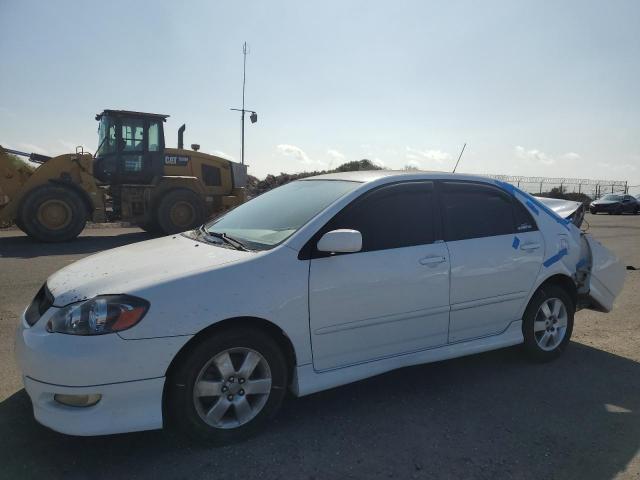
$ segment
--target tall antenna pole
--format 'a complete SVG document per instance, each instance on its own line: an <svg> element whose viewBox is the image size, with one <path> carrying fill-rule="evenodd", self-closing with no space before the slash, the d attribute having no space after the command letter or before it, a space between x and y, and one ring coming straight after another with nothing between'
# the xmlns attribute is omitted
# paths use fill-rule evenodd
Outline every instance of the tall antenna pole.
<svg viewBox="0 0 640 480"><path fill-rule="evenodd" d="M241 124L241 162L244 166L245 133L244 135L245 109L245 95L246 73L246 57L248 52L246 40L243 44L243 73L242 96L242 101Z"/></svg>
<svg viewBox="0 0 640 480"><path fill-rule="evenodd" d="M460 160L466 147L466 143L464 143L463 147L460 153L454 168L453 171L454 174L456 170Z"/></svg>
<svg viewBox="0 0 640 480"><path fill-rule="evenodd" d="M229 110L241 112L241 162L243 166L245 163L245 116L248 111L250 114L250 119L252 124L257 122L258 118L257 112L246 108L245 103L246 70L246 59L247 55L250 51L249 47L245 41L243 44L243 70L242 93L242 109L232 108Z"/></svg>

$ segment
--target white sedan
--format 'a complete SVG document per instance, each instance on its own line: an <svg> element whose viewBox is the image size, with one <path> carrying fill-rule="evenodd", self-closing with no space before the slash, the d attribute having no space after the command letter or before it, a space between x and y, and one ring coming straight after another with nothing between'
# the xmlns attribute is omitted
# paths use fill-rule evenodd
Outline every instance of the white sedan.
<svg viewBox="0 0 640 480"><path fill-rule="evenodd" d="M522 344L526 353L538 362L556 358L568 345L577 308L609 311L624 282L624 268L611 252L531 196L506 183L481 177L453 174L376 171L324 175L290 183L258 197L197 230L117 248L85 258L51 275L25 312L17 331L16 352L37 421L55 430L72 435L95 435L153 429L171 425L219 443L236 441L259 429L277 411L287 390L300 397L402 367Z"/></svg>

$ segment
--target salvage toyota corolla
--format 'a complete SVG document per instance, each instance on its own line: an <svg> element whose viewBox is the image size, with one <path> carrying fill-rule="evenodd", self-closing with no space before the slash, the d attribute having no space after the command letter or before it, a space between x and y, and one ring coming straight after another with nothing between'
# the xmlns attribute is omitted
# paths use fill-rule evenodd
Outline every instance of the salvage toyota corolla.
<svg viewBox="0 0 640 480"><path fill-rule="evenodd" d="M625 279L621 264L611 252L533 197L508 184L481 177L454 174L375 172L329 174L293 182L258 197L197 230L122 247L87 257L51 275L26 311L17 332L16 353L37 421L55 430L73 435L98 435L174 426L219 443L241 439L259 429L277 411L287 390L300 397L402 367L521 344L533 360L548 361L560 355L569 342L577 308L609 311Z"/></svg>

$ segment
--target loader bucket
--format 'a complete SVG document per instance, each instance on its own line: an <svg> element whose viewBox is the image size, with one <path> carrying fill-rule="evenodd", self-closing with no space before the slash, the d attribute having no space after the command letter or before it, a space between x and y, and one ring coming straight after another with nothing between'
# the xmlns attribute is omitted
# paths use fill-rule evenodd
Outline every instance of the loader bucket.
<svg viewBox="0 0 640 480"><path fill-rule="evenodd" d="M10 223L13 219L8 215L3 215L4 208L15 198L32 175L36 168L17 156L9 153L0 145L0 223Z"/></svg>

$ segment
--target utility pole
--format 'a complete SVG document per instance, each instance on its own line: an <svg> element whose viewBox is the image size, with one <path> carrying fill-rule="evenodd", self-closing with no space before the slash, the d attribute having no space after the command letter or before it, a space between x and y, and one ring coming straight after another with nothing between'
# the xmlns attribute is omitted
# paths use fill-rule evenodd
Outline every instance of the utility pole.
<svg viewBox="0 0 640 480"><path fill-rule="evenodd" d="M241 111L241 162L244 166L245 136L245 113L250 112L251 114L250 119L252 124L257 122L257 113L254 111L245 109L245 97L246 75L246 58L249 51L246 41L243 44L243 70L242 93L242 109L231 108L232 111Z"/></svg>

